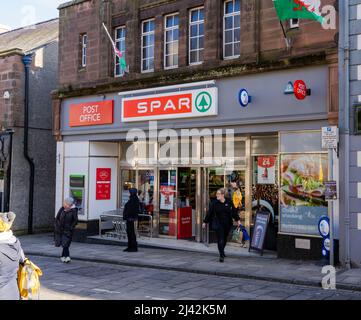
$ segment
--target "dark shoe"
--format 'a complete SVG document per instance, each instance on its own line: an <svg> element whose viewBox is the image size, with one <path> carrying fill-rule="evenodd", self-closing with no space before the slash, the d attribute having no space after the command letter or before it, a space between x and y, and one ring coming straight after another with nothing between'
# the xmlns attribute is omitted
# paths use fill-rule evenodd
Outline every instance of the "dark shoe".
<svg viewBox="0 0 361 320"><path fill-rule="evenodd" d="M222 255L219 259L219 262L223 263L224 261L224 257Z"/></svg>
<svg viewBox="0 0 361 320"><path fill-rule="evenodd" d="M137 249L129 249L126 251L131 252L136 252L139 250Z"/></svg>
<svg viewBox="0 0 361 320"><path fill-rule="evenodd" d="M124 252L128 252L129 250L129 248L127 248L122 251Z"/></svg>

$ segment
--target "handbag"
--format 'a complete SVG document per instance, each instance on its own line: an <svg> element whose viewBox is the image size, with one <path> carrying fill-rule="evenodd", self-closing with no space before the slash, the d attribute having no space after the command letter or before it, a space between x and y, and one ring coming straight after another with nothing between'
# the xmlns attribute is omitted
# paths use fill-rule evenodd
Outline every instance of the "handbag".
<svg viewBox="0 0 361 320"><path fill-rule="evenodd" d="M32 300L35 298L39 299L40 285L40 281L39 279L43 274L40 268L33 263L28 259L26 258L23 264L20 264L17 275L18 275L18 279L17 279L19 291L21 299L25 299Z"/></svg>
<svg viewBox="0 0 361 320"><path fill-rule="evenodd" d="M232 233L232 240L234 241L238 241L240 240L240 236L241 232L240 227L235 227Z"/></svg>

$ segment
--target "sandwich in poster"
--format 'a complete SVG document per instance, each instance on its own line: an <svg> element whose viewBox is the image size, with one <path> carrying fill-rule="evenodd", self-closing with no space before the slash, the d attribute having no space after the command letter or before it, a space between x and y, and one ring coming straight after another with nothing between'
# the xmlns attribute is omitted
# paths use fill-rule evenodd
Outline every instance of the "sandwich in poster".
<svg viewBox="0 0 361 320"><path fill-rule="evenodd" d="M327 177L327 155L319 154L312 154L308 155L285 155L282 157L281 172L281 201L283 205L304 206L327 206L327 202L325 200L325 193L326 189L324 183Z"/></svg>

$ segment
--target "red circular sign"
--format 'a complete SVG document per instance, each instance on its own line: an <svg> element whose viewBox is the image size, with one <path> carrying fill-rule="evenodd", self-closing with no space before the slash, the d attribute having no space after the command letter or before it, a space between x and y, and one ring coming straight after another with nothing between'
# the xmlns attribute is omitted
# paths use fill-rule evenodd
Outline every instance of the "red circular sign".
<svg viewBox="0 0 361 320"><path fill-rule="evenodd" d="M299 100L303 100L306 98L307 94L307 88L305 82L302 80L296 80L294 84L294 91L295 97Z"/></svg>

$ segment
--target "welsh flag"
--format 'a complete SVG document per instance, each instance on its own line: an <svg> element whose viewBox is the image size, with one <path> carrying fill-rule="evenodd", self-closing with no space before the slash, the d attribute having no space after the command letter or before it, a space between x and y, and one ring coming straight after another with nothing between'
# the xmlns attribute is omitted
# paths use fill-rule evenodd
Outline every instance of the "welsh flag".
<svg viewBox="0 0 361 320"><path fill-rule="evenodd" d="M121 74L124 75L125 73L129 73L129 67L127 66L125 58L122 52L117 48L115 43L109 33L109 32L104 23L103 22L103 26L112 44L115 56L118 60L120 67Z"/></svg>
<svg viewBox="0 0 361 320"><path fill-rule="evenodd" d="M276 11L278 16L281 21L292 19L307 19L319 21L322 25L324 19L321 14L320 10L321 4L321 0L273 0Z"/></svg>

